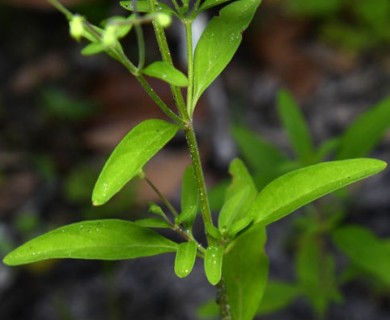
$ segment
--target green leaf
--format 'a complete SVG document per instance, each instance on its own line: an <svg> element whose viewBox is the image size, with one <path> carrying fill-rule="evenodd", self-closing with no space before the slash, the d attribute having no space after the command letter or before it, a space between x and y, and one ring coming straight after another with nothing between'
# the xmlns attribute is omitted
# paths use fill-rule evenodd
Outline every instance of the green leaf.
<svg viewBox="0 0 390 320"><path fill-rule="evenodd" d="M324 315L329 306L332 301L337 302L341 301L341 296L337 288L337 284L335 272L335 262L333 256L327 253L323 247L322 248L321 238L317 236L309 234L305 234L301 239L296 262L296 272L298 277L299 285L306 297L311 303L313 308L320 317Z"/></svg>
<svg viewBox="0 0 390 320"><path fill-rule="evenodd" d="M267 281L268 273L268 260L264 250L266 239L265 227L259 224L244 233L235 240L232 248L224 255L223 271L223 275L232 317L233 320L252 320L254 317L260 304Z"/></svg>
<svg viewBox="0 0 390 320"><path fill-rule="evenodd" d="M181 197L181 209L182 211L176 219L176 224L184 224L185 228L190 229L194 223L198 209L199 199L197 185L192 165L186 168L183 177Z"/></svg>
<svg viewBox="0 0 390 320"><path fill-rule="evenodd" d="M81 54L86 56L91 55L97 54L105 51L105 49L106 49L104 45L98 42L92 42L82 49Z"/></svg>
<svg viewBox="0 0 390 320"><path fill-rule="evenodd" d="M224 250L222 246L209 246L206 250L204 258L204 267L206 276L210 284L214 285L218 284L221 279L222 273L223 256Z"/></svg>
<svg viewBox="0 0 390 320"><path fill-rule="evenodd" d="M178 247L175 260L175 265L174 267L175 273L179 278L183 278L189 275L191 272L195 263L197 251L197 245L195 241L184 242L179 244Z"/></svg>
<svg viewBox="0 0 390 320"><path fill-rule="evenodd" d="M232 183L228 188L226 192L226 199L228 199L244 188L248 187L250 195L253 196L257 196L257 190L252 178L248 170L245 165L241 160L236 158L231 161L229 168L229 172L232 177Z"/></svg>
<svg viewBox="0 0 390 320"><path fill-rule="evenodd" d="M238 217L242 216L243 210L243 206L248 203L249 191L249 187L245 187L245 188L229 198L224 204L219 214L218 219L218 227L222 234L228 233L233 222L237 221Z"/></svg>
<svg viewBox="0 0 390 320"><path fill-rule="evenodd" d="M238 147L240 153L244 160L248 165L259 177L256 185L260 188L264 187L268 183L280 175L281 169L286 163L288 160L279 149L262 139L258 136L244 128L237 127L234 128L232 133Z"/></svg>
<svg viewBox="0 0 390 320"><path fill-rule="evenodd" d="M147 75L151 77L157 78L175 86L184 87L188 86L188 80L186 76L180 71L170 64L166 62L160 61L156 61L143 69L142 72Z"/></svg>
<svg viewBox="0 0 390 320"><path fill-rule="evenodd" d="M254 217L246 216L253 202L257 195L257 190L252 178L248 170L244 164L240 159L235 159L230 163L229 172L232 176L232 182L226 191L225 200L218 218L218 225L221 232L226 234L231 238L244 229L252 222L253 218Z"/></svg>
<svg viewBox="0 0 390 320"><path fill-rule="evenodd" d="M136 6L137 12L146 13L150 13L151 11L150 7L149 2L148 0L137 0L139 1L136 1L137 8ZM166 13L170 15L177 15L175 11L170 7L163 3L159 2L157 3L156 4L156 11ZM120 5L125 9L131 11L135 11L133 6L134 2L132 1L120 1Z"/></svg>
<svg viewBox="0 0 390 320"><path fill-rule="evenodd" d="M260 222L267 224L274 222L293 212L297 209L325 195L350 184L368 177L377 173L385 169L386 163L380 160L363 158L361 159L356 159L326 162L310 166L290 172L274 180L270 183L259 193L251 209L255 222Z"/></svg>
<svg viewBox="0 0 390 320"><path fill-rule="evenodd" d="M377 105L366 112L351 124L341 138L338 154L336 156L337 159L342 159L367 156L378 143L390 126L390 96L382 101Z"/></svg>
<svg viewBox="0 0 390 320"><path fill-rule="evenodd" d="M258 310L256 315L262 315L269 314L274 312L279 311L285 308L289 305L301 294L300 289L296 285L278 281L268 281L265 291Z"/></svg>
<svg viewBox="0 0 390 320"><path fill-rule="evenodd" d="M253 217L248 216L244 216L244 217L234 222L229 229L228 233L228 237L230 238L234 238L238 233L242 231L246 228L252 223L253 219Z"/></svg>
<svg viewBox="0 0 390 320"><path fill-rule="evenodd" d="M93 190L92 201L94 205L101 205L108 201L115 194L129 181L136 176L147 162L167 143L172 139L178 130L178 126L162 120L149 119L139 124L128 133L117 146L110 156L103 168Z"/></svg>
<svg viewBox="0 0 390 320"><path fill-rule="evenodd" d="M359 226L350 225L337 229L332 233L332 237L337 247L349 257L354 264L369 273L374 275L384 282L390 285L390 274L389 270L390 262L390 248L388 240L378 238L377 236L367 229Z"/></svg>
<svg viewBox="0 0 390 320"><path fill-rule="evenodd" d="M191 115L199 98L206 89L225 68L234 55L240 44L242 39L242 33L248 26L252 19L261 0L239 0L227 5L220 11L220 15L213 18L208 24L201 36L195 50L194 57L194 91L192 104L187 112Z"/></svg>
<svg viewBox="0 0 390 320"><path fill-rule="evenodd" d="M171 226L164 220L157 218L143 218L145 219L141 219L134 221L135 224L141 226L141 227L152 228L171 228Z"/></svg>
<svg viewBox="0 0 390 320"><path fill-rule="evenodd" d="M128 221L111 219L113 220L100 220L84 221L68 225L54 230L29 241L8 254L3 260L6 265L18 265L30 263L48 259L66 258L79 259L117 260L128 259L150 256L170 252L176 252L177 244L147 228L144 228Z"/></svg>
<svg viewBox="0 0 390 320"><path fill-rule="evenodd" d="M280 90L278 97L278 112L283 124L283 128L286 130L291 144L297 157L302 164L311 164L314 159L314 151L313 144L307 124L298 106L292 96L286 90Z"/></svg>
<svg viewBox="0 0 390 320"><path fill-rule="evenodd" d="M165 216L165 214L161 207L154 203L150 203L148 210L148 212L158 216L163 217Z"/></svg>
<svg viewBox="0 0 390 320"><path fill-rule="evenodd" d="M204 11L216 6L220 5L227 2L231 1L233 0L205 0L200 7L199 11Z"/></svg>

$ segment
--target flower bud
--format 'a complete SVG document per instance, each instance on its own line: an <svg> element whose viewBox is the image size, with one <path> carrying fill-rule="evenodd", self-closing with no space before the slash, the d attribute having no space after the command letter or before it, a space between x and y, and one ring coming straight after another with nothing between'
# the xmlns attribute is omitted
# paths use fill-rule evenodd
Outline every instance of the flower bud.
<svg viewBox="0 0 390 320"><path fill-rule="evenodd" d="M70 29L70 35L75 39L79 41L84 34L84 17L83 17L79 15L74 15L69 23Z"/></svg>
<svg viewBox="0 0 390 320"><path fill-rule="evenodd" d="M112 25L108 25L104 31L102 39L102 42L105 47L109 47L114 46L117 40L118 26L113 24Z"/></svg>
<svg viewBox="0 0 390 320"><path fill-rule="evenodd" d="M170 15L165 13L161 13L163 12L156 14L155 21L163 28L167 28L172 23L172 19Z"/></svg>

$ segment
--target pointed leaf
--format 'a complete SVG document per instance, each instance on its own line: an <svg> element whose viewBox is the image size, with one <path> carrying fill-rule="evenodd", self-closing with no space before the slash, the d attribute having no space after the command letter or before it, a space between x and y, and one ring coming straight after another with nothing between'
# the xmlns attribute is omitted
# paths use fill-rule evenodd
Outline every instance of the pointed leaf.
<svg viewBox="0 0 390 320"><path fill-rule="evenodd" d="M248 170L245 165L240 159L236 158L231 161L229 168L229 172L232 177L232 183L228 188L226 194L226 199L228 199L244 188L248 186L250 195L257 195L257 190L252 178Z"/></svg>
<svg viewBox="0 0 390 320"><path fill-rule="evenodd" d="M4 263L8 265L20 265L48 259L66 258L79 259L117 260L128 259L150 256L168 252L176 252L177 244L147 228L144 228L128 221L111 219L113 220L102 220L84 221L68 225L54 230L29 241L8 254L4 259Z"/></svg>
<svg viewBox="0 0 390 320"><path fill-rule="evenodd" d="M286 90L280 90L278 97L278 112L283 124L283 127L286 131L294 151L299 160L303 164L311 164L314 159L314 151L313 144L308 126L298 106L292 96Z"/></svg>
<svg viewBox="0 0 390 320"><path fill-rule="evenodd" d="M184 242L179 244L178 247L175 260L175 268L174 266L175 273L179 278L183 278L189 275L191 272L195 263L197 251L197 245L195 241Z"/></svg>
<svg viewBox="0 0 390 320"><path fill-rule="evenodd" d="M206 276L210 284L214 285L218 284L221 279L222 273L223 254L224 250L222 246L209 246L206 250L204 260L204 267Z"/></svg>
<svg viewBox="0 0 390 320"><path fill-rule="evenodd" d="M346 131L341 138L339 151L336 157L338 159L342 159L367 156L378 143L385 133L390 127L390 97L388 97L372 108L357 119L353 123Z"/></svg>
<svg viewBox="0 0 390 320"><path fill-rule="evenodd" d="M186 76L180 71L170 64L166 62L158 61L151 64L144 68L142 72L147 75L151 77L157 78L175 86L184 87L188 86L188 80Z"/></svg>
<svg viewBox="0 0 390 320"><path fill-rule="evenodd" d="M134 221L134 225L135 224L142 227L151 228L171 228L171 226L164 220L157 218L143 218L145 219L141 219Z"/></svg>
<svg viewBox="0 0 390 320"><path fill-rule="evenodd" d="M253 219L254 218L247 215L240 219L234 222L229 229L228 236L230 238L234 238L238 233L242 231L246 228L252 223Z"/></svg>
<svg viewBox="0 0 390 320"><path fill-rule="evenodd" d="M149 1L145 0L137 0L139 1L136 1L137 8L136 6L137 12L141 12L150 13L151 11L149 3ZM159 12L163 12L172 15L177 15L175 11L170 7L163 3L160 2L156 3L156 11ZM120 1L120 5L125 9L131 11L135 11L133 6L134 2L132 1Z"/></svg>
<svg viewBox="0 0 390 320"><path fill-rule="evenodd" d="M154 214L158 216L163 217L165 216L165 214L161 207L154 203L152 203L149 205L148 212Z"/></svg>
<svg viewBox="0 0 390 320"><path fill-rule="evenodd" d="M108 201L115 194L128 182L137 175L143 167L162 147L172 139L178 130L178 126L162 120L150 119L139 124L130 131L117 146L110 156L100 174L93 191L92 200L94 205L101 205Z"/></svg>
<svg viewBox="0 0 390 320"><path fill-rule="evenodd" d="M232 317L235 320L252 320L256 313L266 286L268 274L268 259L264 250L266 239L265 226L258 224L241 235L234 243L232 248L224 255L223 271L223 275Z"/></svg>
<svg viewBox="0 0 390 320"><path fill-rule="evenodd" d="M211 8L222 4L226 2L233 1L231 0L207 0L203 2L200 8L200 11L204 11Z"/></svg>
<svg viewBox="0 0 390 320"><path fill-rule="evenodd" d="M194 57L194 89L192 106L190 106L189 114L193 113L195 105L202 94L206 89L225 68L232 58L241 43L242 37L242 33L248 26L252 19L261 0L239 0L227 5L220 11L220 15L213 18L208 24L200 38L195 50Z"/></svg>
<svg viewBox="0 0 390 320"><path fill-rule="evenodd" d="M102 44L98 42L92 42L82 49L81 54L84 55L92 55L100 53L105 51L105 46Z"/></svg>
<svg viewBox="0 0 390 320"><path fill-rule="evenodd" d="M389 285L390 285L390 274L389 270L390 262L390 247L387 240L378 238L377 236L367 229L359 226L349 225L338 229L332 233L332 237L337 247L349 257L355 265L374 275Z"/></svg>
<svg viewBox="0 0 390 320"><path fill-rule="evenodd" d="M361 180L375 174L385 169L386 163L380 160L363 158L357 159L325 162L300 169L290 172L274 180L265 187L258 195L251 209L255 222L261 222L267 224L271 223L280 219L301 207L325 195L359 180Z"/></svg>
<svg viewBox="0 0 390 320"><path fill-rule="evenodd" d="M227 234L230 238L245 228L252 222L253 218L246 215L247 214L253 202L257 195L257 189L248 170L244 164L240 159L235 159L230 163L229 172L232 176L232 182L226 191L225 200L218 218L218 225L221 232Z"/></svg>
<svg viewBox="0 0 390 320"><path fill-rule="evenodd" d="M197 185L192 165L186 168L183 176L181 198L181 207L182 211L176 219L176 224L184 224L185 227L189 229L191 228L195 220L198 209L199 199Z"/></svg>
<svg viewBox="0 0 390 320"><path fill-rule="evenodd" d="M226 234L230 229L232 223L242 218L243 214L243 208L248 202L249 191L249 187L246 187L236 194L230 197L224 204L219 214L218 219L218 227L222 234Z"/></svg>

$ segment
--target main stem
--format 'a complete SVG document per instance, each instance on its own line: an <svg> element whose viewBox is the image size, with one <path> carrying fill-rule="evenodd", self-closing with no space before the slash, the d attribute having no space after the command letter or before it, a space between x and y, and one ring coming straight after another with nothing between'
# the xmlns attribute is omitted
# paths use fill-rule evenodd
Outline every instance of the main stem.
<svg viewBox="0 0 390 320"><path fill-rule="evenodd" d="M205 227L207 240L209 245L213 245L215 241L207 231L208 230L213 227L213 225L209 203L206 185L202 165L198 145L197 146L196 136L191 122L190 121L185 129L185 134L193 167L198 189L199 195L200 205L203 222Z"/></svg>
<svg viewBox="0 0 390 320"><path fill-rule="evenodd" d="M185 123L184 128L185 135L193 167L198 189L200 203L200 207L208 245L215 245L217 240L207 231L211 229L215 228L213 224L209 202L203 169L200 155L196 137L192 121L193 103L194 71L193 66L192 27L192 20L184 21L186 33L186 39L188 63L188 74L189 84L187 88L187 103L185 104L182 93L178 87L170 86L175 100L177 108L182 119ZM153 21L153 24L157 40L163 60L173 65L172 59L164 31L157 22ZM231 320L230 307L228 301L227 294L223 278L218 285L218 301L220 308L222 320ZM148 0L153 13L156 10L155 0Z"/></svg>

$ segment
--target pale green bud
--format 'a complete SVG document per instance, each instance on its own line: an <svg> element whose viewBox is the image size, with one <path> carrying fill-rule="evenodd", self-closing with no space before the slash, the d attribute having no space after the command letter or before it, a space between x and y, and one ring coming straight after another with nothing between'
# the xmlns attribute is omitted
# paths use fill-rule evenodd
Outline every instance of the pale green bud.
<svg viewBox="0 0 390 320"><path fill-rule="evenodd" d="M72 20L71 19L69 23L70 29L70 35L75 39L79 41L84 34L84 17L83 17L79 15L73 15Z"/></svg>
<svg viewBox="0 0 390 320"><path fill-rule="evenodd" d="M114 46L117 40L118 26L116 25L108 25L104 31L102 39L102 42L105 47L109 47Z"/></svg>
<svg viewBox="0 0 390 320"><path fill-rule="evenodd" d="M172 22L172 19L170 15L165 13L161 13L163 12L156 14L155 20L162 28L166 28L169 27Z"/></svg>

